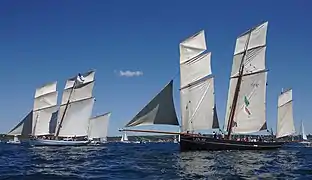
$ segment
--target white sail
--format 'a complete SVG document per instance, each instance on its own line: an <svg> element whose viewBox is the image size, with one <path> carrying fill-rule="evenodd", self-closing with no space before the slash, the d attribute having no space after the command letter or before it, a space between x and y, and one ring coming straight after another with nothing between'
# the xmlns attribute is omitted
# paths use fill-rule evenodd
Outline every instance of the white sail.
<svg viewBox="0 0 312 180"><path fill-rule="evenodd" d="M308 140L306 135L305 132L303 122L301 122L301 132L302 138L305 142L306 141Z"/></svg>
<svg viewBox="0 0 312 180"><path fill-rule="evenodd" d="M173 81L171 80L169 84L150 101L129 123L127 123L125 127L130 127L146 125L160 124L175 125L179 125L174 106L172 92L173 94Z"/></svg>
<svg viewBox="0 0 312 180"><path fill-rule="evenodd" d="M93 138L105 138L107 137L109 121L111 114L112 113L105 113L105 114L91 118L90 121L89 132L88 137L92 139Z"/></svg>
<svg viewBox="0 0 312 180"><path fill-rule="evenodd" d="M180 43L180 64L184 63L184 62L189 60L197 56L202 53L206 50L206 46L205 35L204 30L201 31L186 39L184 41Z"/></svg>
<svg viewBox="0 0 312 180"><path fill-rule="evenodd" d="M182 131L191 131L218 128L218 121L215 114L214 84L214 77L207 78L208 75L211 75L211 52L203 53L206 49L206 43L204 30L199 32L180 43L180 95L181 103L182 125Z"/></svg>
<svg viewBox="0 0 312 180"><path fill-rule="evenodd" d="M122 136L120 141L122 142L129 141L128 138L127 134L126 133L125 131Z"/></svg>
<svg viewBox="0 0 312 180"><path fill-rule="evenodd" d="M62 103L62 105L67 103L68 101L69 96L71 96L70 99L71 102L76 101L82 100L84 99L91 98L92 96L93 89L94 85L94 81L90 82L88 82L75 88L71 95L72 88L64 89L62 99L61 105Z"/></svg>
<svg viewBox="0 0 312 180"><path fill-rule="evenodd" d="M33 111L30 111L25 117L22 121L21 121L12 129L6 134L8 135L18 135L27 136L31 134L32 132L32 123Z"/></svg>
<svg viewBox="0 0 312 180"><path fill-rule="evenodd" d="M60 129L59 134L60 137L73 137L77 136L78 137L83 136L87 136L88 135L88 131L89 121L92 111L94 103L94 98L90 98L84 100L73 102L69 104L64 117L63 122ZM63 114L66 107L66 105L62 105L60 108L59 113L59 118Z"/></svg>
<svg viewBox="0 0 312 180"><path fill-rule="evenodd" d="M187 88L181 90L181 107L184 113L182 113L182 131L195 130L202 130L207 129L218 128L218 125L214 124L216 120L214 118L214 83L213 78L207 78L202 81Z"/></svg>
<svg viewBox="0 0 312 180"><path fill-rule="evenodd" d="M33 135L37 136L42 135L46 135L51 134L50 125L51 120L53 120L52 118L53 114L57 112L58 108L57 103L57 99L58 93L56 90L57 82L53 82L36 89L34 102L33 113L32 134Z"/></svg>
<svg viewBox="0 0 312 180"><path fill-rule="evenodd" d="M278 100L278 113L277 126L277 130L276 137L279 138L291 135L295 133L295 130L293 118L293 112L292 101L293 103L292 96L292 89L290 89L280 94Z"/></svg>
<svg viewBox="0 0 312 180"><path fill-rule="evenodd" d="M256 132L267 129L265 108L266 100L266 82L267 72L265 72L265 59L266 41L266 37L268 22L266 22L250 30L237 38L235 48L228 96L225 120L225 131L227 128L230 114L237 84L238 76L240 68L243 68L242 80L241 83L234 115L232 133L249 133ZM245 57L243 57L245 53Z"/></svg>

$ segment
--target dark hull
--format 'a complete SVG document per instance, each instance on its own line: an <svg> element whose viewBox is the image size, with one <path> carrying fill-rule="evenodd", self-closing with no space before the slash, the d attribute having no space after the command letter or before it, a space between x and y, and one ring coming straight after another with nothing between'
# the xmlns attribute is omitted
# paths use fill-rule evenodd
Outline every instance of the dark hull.
<svg viewBox="0 0 312 180"><path fill-rule="evenodd" d="M283 142L249 142L232 140L220 139L216 139L208 137L202 136L181 135L180 138L180 150L183 151L211 151L232 150L270 150L279 148L285 143Z"/></svg>

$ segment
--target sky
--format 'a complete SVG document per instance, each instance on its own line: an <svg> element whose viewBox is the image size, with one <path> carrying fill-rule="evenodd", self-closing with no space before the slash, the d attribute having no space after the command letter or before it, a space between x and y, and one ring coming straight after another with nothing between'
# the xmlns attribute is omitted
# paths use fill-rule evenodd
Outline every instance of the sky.
<svg viewBox="0 0 312 180"><path fill-rule="evenodd" d="M312 133L311 109L312 95L311 76L312 58L311 54L312 30L311 12L312 1L306 0L284 0L283 2L267 0L258 1L242 0L231 1L227 0L212 1L204 0L194 2L183 0L163 0L151 1L141 0L123 1L119 0L91 1L74 0L60 1L18 0L14 1L4 0L0 2L0 68L1 82L0 95L0 133L6 133L22 119L32 108L35 88L49 82L58 81L58 87L60 91L64 88L66 80L79 72L83 73L91 69L96 69L96 82L94 93L97 100L94 107L93 116L110 111L112 115L109 123L109 136L121 135L118 129L123 127L133 117L179 72L179 43L184 39L200 30L205 30L208 50L212 53L212 72L215 77L215 89L217 108L220 123L222 128L224 120L227 95L234 48L236 37L250 28L264 21L269 21L267 41L266 66L269 70L267 92L267 121L269 127L276 128L277 110L277 98L283 88L293 88L294 110L294 119L297 130L303 119L306 133ZM174 81L174 99L177 112L180 118L179 93L179 80L177 77ZM168 130L168 127L158 126L149 129ZM175 131L179 128L169 127Z"/></svg>

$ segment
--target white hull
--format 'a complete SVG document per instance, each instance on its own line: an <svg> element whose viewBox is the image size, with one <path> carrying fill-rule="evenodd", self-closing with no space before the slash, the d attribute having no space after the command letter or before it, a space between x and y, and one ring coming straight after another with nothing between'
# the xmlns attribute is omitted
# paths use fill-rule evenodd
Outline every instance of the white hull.
<svg viewBox="0 0 312 180"><path fill-rule="evenodd" d="M108 142L102 141L96 141L92 140L90 143L90 145L97 145L106 144Z"/></svg>
<svg viewBox="0 0 312 180"><path fill-rule="evenodd" d="M6 143L11 144L21 144L21 142L19 140L15 141L14 141L11 140Z"/></svg>
<svg viewBox="0 0 312 180"><path fill-rule="evenodd" d="M29 141L32 146L82 146L86 145L90 143L90 141L71 141L59 140L55 140L39 139L33 139Z"/></svg>

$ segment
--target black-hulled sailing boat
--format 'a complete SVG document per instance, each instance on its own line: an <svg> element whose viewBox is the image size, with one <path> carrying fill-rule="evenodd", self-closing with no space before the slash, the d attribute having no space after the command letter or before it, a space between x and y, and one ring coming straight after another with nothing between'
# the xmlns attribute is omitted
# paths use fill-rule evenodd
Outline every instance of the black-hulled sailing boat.
<svg viewBox="0 0 312 180"><path fill-rule="evenodd" d="M136 130L125 129L122 131L151 132L173 134L180 134L180 147L181 151L203 150L250 150L273 149L280 148L283 142L247 141L238 141L231 138L232 133L239 134L246 134L256 132L267 129L265 108L266 80L267 73L265 66L266 35L268 23L266 22L249 30L237 38L232 69L226 113L225 127L228 134L224 139L212 138L207 136L203 136L194 132L199 130L219 128L219 126L214 97L214 79L211 75L211 52L206 52L206 44L204 31L199 32L180 43L180 92L182 121L181 132L177 133L156 131ZM146 106L125 126L130 127L141 125L162 124L178 125L176 114L174 107L172 95L172 88L173 80Z"/></svg>

